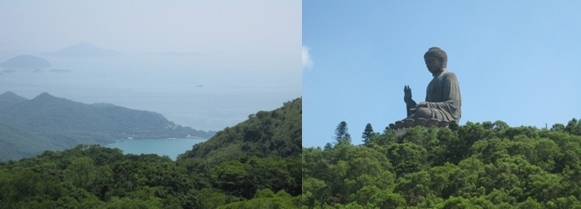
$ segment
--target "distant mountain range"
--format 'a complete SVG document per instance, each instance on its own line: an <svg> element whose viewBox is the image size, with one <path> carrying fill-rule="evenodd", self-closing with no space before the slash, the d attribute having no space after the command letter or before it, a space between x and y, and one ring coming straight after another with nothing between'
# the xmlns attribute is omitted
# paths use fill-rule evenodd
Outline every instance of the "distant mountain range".
<svg viewBox="0 0 581 209"><path fill-rule="evenodd" d="M0 161L11 159L17 159L37 154L45 150L64 149L73 147L79 144L113 143L115 139L121 139L130 137L134 139L177 138L193 137L210 138L216 132L207 132L177 125L167 119L159 113L131 109L104 103L90 105L72 101L67 99L55 97L47 93L43 93L31 100L26 99L11 92L6 92L0 95L0 146ZM7 150L19 150L7 156Z"/></svg>
<svg viewBox="0 0 581 209"><path fill-rule="evenodd" d="M51 63L44 59L36 56L30 55L19 55L5 61L1 63L0 62L0 67L6 68L19 69L39 69L51 67L52 65Z"/></svg>
<svg viewBox="0 0 581 209"><path fill-rule="evenodd" d="M73 57L113 57L122 55L124 54L120 52L112 49L103 49L95 46L89 43L83 42L60 50L56 52L48 53L43 53L42 55L50 56Z"/></svg>

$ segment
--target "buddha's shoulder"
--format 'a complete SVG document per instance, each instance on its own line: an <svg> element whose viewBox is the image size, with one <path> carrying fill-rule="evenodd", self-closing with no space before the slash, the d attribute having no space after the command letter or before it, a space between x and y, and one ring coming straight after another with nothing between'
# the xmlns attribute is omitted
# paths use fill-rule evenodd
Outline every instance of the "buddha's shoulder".
<svg viewBox="0 0 581 209"><path fill-rule="evenodd" d="M448 71L444 71L442 75L449 78L456 78L456 74L454 72Z"/></svg>

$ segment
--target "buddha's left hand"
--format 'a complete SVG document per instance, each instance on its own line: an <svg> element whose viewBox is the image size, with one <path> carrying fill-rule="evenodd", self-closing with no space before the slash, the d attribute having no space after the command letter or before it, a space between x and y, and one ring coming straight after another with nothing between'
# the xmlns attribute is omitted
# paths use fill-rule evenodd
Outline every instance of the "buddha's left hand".
<svg viewBox="0 0 581 209"><path fill-rule="evenodd" d="M427 103L425 102L421 102L416 106L416 110L420 108L421 107L427 107Z"/></svg>

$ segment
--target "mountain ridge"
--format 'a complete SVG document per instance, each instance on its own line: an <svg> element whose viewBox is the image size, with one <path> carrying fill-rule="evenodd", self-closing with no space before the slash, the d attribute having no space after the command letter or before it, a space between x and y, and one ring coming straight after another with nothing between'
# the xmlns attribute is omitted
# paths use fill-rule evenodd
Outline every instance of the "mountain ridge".
<svg viewBox="0 0 581 209"><path fill-rule="evenodd" d="M28 101L29 100L25 98L15 94L15 93L9 91L2 94L0 94L0 104L4 104L0 106L0 109L4 107L12 106L13 105Z"/></svg>
<svg viewBox="0 0 581 209"><path fill-rule="evenodd" d="M6 92L0 95L0 123L40 136L51 139L54 144L58 144L61 149L70 148L79 144L100 144L113 143L115 139L121 139L131 137L135 139L174 138L185 137L189 135L204 138L209 138L215 133L211 131L202 131L178 125L168 120L162 114L143 110L135 110L113 105L92 105L53 96L45 92L30 100L21 97L11 92Z"/></svg>

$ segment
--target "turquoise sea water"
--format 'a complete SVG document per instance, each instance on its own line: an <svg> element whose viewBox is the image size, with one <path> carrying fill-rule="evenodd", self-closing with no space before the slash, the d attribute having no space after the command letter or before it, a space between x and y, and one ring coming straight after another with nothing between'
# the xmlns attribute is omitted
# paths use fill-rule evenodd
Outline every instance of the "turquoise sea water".
<svg viewBox="0 0 581 209"><path fill-rule="evenodd" d="M118 148L122 150L124 154L156 154L161 156L165 155L169 156L174 161L180 153L181 154L188 150L191 150L193 145L206 141L208 139L178 138L176 139L150 139L128 140L127 139L117 140L116 143L105 145L105 147L114 148Z"/></svg>

